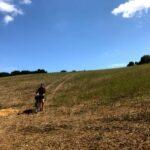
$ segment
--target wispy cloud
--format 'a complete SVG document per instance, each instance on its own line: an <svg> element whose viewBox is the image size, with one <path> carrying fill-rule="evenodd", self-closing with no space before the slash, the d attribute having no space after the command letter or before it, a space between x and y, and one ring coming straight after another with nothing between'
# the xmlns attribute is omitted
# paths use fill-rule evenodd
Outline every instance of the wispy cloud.
<svg viewBox="0 0 150 150"><path fill-rule="evenodd" d="M3 21L6 25L7 24L15 20L14 19L14 18L19 15L23 15L24 13L20 6L20 4L28 5L32 3L32 1L30 0L15 0L17 1L11 0L0 0L0 14L4 16Z"/></svg>
<svg viewBox="0 0 150 150"><path fill-rule="evenodd" d="M14 18L12 16L6 15L4 18L4 23L8 24L10 22L14 21Z"/></svg>
<svg viewBox="0 0 150 150"><path fill-rule="evenodd" d="M112 11L112 14L116 15L121 14L123 18L130 18L135 16L136 15L140 16L144 14L142 13L147 13L150 8L150 0L129 0L126 2L121 4L116 8Z"/></svg>
<svg viewBox="0 0 150 150"><path fill-rule="evenodd" d="M27 4L27 5L32 3L32 1L30 0L21 0L20 3L23 4Z"/></svg>
<svg viewBox="0 0 150 150"><path fill-rule="evenodd" d="M125 67L127 65L124 63L116 63L118 64L113 64L107 67L110 68L116 68Z"/></svg>

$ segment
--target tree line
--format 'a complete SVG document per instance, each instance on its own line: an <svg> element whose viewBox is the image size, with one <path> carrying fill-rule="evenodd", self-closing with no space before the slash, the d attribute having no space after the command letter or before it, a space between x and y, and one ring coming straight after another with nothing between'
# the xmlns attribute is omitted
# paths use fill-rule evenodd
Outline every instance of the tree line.
<svg viewBox="0 0 150 150"><path fill-rule="evenodd" d="M128 63L127 67L130 67L136 65L140 65L150 63L150 55L146 55L142 56L139 62L135 62L131 61Z"/></svg>
<svg viewBox="0 0 150 150"><path fill-rule="evenodd" d="M4 72L0 72L0 77L4 77L11 76L21 75L34 74L42 73L46 73L48 72L43 69L39 69L35 71L23 70L21 71L17 70L10 72L12 73Z"/></svg>

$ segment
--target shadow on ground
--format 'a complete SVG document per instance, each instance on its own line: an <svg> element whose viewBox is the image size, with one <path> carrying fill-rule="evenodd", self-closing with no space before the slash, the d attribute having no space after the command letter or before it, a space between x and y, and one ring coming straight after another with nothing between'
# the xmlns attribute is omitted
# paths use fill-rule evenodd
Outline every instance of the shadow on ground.
<svg viewBox="0 0 150 150"><path fill-rule="evenodd" d="M24 114L29 115L37 113L35 111L35 109L27 109L22 112L17 114L19 115Z"/></svg>

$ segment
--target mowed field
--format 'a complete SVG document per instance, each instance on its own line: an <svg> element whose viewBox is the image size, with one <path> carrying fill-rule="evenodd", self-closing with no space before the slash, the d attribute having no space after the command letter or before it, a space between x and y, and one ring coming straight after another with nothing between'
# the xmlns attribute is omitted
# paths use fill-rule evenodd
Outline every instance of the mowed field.
<svg viewBox="0 0 150 150"><path fill-rule="evenodd" d="M0 78L0 150L70 150L72 149L77 150L108 150L110 149L115 150L130 149L150 150L150 65L142 65L129 68L96 71L92 71L69 73L41 74L33 75L28 75ZM47 91L45 110L39 113L23 114L23 111L34 108L34 98L35 92L41 82L45 83Z"/></svg>

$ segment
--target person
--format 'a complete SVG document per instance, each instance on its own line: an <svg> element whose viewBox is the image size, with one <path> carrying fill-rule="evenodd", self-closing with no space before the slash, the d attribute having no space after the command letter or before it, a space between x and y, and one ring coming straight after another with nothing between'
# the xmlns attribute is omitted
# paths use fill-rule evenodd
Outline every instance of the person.
<svg viewBox="0 0 150 150"><path fill-rule="evenodd" d="M44 107L44 103L46 91L44 84L42 83L36 92L36 97L35 95L36 103L36 108L39 103L40 106L40 111L43 111Z"/></svg>

